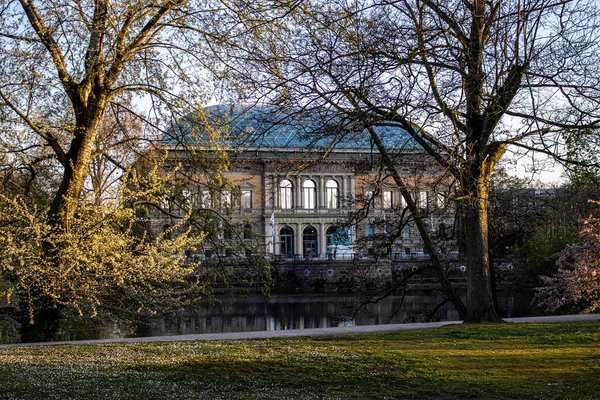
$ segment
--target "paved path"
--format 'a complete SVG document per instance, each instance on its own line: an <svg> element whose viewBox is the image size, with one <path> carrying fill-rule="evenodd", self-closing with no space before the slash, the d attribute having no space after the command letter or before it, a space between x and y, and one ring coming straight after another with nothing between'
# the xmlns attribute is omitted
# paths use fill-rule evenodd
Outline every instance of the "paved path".
<svg viewBox="0 0 600 400"><path fill-rule="evenodd" d="M0 345L0 348L31 346L40 346L74 344L130 343L137 342L195 341L208 340L229 340L252 339L262 339L307 336L312 336L367 333L426 329L437 328L444 326L461 324L461 321L447 321L445 322L413 323L401 324L375 325L344 327L321 328L268 331L241 332L179 335L167 336L90 340L54 342L46 342ZM540 317L506 318L505 321L513 323L549 323L591 321L600 321L600 314L588 314L584 315L546 316Z"/></svg>

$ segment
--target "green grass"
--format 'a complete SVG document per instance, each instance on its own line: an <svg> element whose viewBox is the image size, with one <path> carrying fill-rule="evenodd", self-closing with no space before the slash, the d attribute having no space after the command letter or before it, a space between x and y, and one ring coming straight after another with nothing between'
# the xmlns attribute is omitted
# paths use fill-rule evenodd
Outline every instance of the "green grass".
<svg viewBox="0 0 600 400"><path fill-rule="evenodd" d="M446 327L432 330L391 333L263 340L85 345L66 345L43 347L0 348L0 399L307 399L557 399L600 399L600 322L544 325L483 325Z"/></svg>

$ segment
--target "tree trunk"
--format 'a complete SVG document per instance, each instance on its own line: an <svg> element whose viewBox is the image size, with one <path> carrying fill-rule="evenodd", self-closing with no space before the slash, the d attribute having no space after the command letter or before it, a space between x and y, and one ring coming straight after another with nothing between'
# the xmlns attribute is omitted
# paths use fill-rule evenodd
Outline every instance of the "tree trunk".
<svg viewBox="0 0 600 400"><path fill-rule="evenodd" d="M489 177L483 176L474 183L474 193L465 209L465 221L467 248L466 249L468 281L467 286L467 313L463 321L469 323L494 322L502 322L495 309L493 300L491 284L491 275L488 238L488 218L487 214L488 208Z"/></svg>
<svg viewBox="0 0 600 400"><path fill-rule="evenodd" d="M64 230L69 230L70 222L75 214L89 170L93 147L99 125L104 113L106 104L105 96L98 96L87 106L75 105L76 117L76 126L71 146L65 157L64 171L59 189L55 194L48 212L51 223L63 226Z"/></svg>
<svg viewBox="0 0 600 400"><path fill-rule="evenodd" d="M462 319L467 314L467 308L452 286L447 276L438 256L438 249L434 244L429 233L426 228L419 211L405 183L397 169L396 164L390 157L385 147L378 136L372 128L369 129L371 137L378 149L384 163L391 175L400 190L402 196L406 202L413 217L418 230L430 255L430 259L433 268L437 276L443 291L451 302Z"/></svg>

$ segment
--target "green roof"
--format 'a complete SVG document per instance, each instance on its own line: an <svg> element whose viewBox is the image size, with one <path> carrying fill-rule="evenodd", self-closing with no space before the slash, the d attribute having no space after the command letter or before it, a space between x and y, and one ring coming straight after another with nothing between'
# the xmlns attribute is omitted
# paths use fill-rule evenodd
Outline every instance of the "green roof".
<svg viewBox="0 0 600 400"><path fill-rule="evenodd" d="M349 122L329 112L308 115L300 113L287 114L270 107L259 106L251 107L218 105L205 108L203 118L191 114L181 119L163 138L163 143L172 145L183 144L202 144L207 145L212 142L242 150L247 149L321 149L369 150L374 147L367 129L354 130ZM396 125L373 126L388 149L419 149L420 147L405 130Z"/></svg>

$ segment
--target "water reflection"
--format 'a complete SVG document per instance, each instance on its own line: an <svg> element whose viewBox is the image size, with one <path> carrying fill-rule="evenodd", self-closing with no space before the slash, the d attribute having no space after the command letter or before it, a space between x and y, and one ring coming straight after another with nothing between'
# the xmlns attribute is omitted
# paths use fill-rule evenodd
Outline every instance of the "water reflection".
<svg viewBox="0 0 600 400"><path fill-rule="evenodd" d="M169 321L159 318L147 319L141 323L137 332L137 336L154 336L180 334L262 331L366 325L393 324L418 321L444 300L444 296L434 291L414 291L406 294L403 299L400 295L390 296L353 316L357 297L352 295L326 294L278 294L268 297L258 294L254 294L241 298L231 299L225 296L220 298L220 303L213 304L205 303L195 310L189 310L176 321ZM527 303L512 295L500 295L499 302L503 317L514 317L525 316L527 312ZM437 312L438 318L447 321L459 319L459 315L450 304L444 304Z"/></svg>

